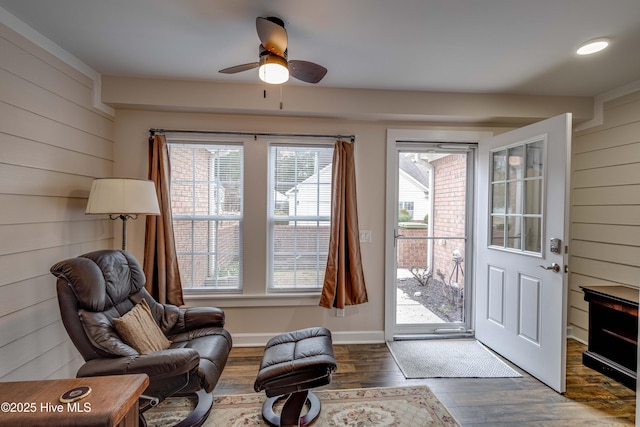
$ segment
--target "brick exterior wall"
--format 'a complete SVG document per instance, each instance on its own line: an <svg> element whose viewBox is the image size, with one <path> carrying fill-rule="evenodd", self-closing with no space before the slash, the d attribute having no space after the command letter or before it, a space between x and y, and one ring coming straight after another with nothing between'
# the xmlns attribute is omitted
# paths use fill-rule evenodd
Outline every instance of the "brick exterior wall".
<svg viewBox="0 0 640 427"><path fill-rule="evenodd" d="M428 262L428 240L397 239L397 268L407 269L416 268L424 269L427 268ZM399 225L398 233L406 237L428 237L428 228L417 229L405 228Z"/></svg>
<svg viewBox="0 0 640 427"><path fill-rule="evenodd" d="M433 236L465 236L466 194L466 176L467 170L465 154L453 154L431 162L434 169L434 187L432 193L434 206L433 213ZM433 247L434 254L433 259L434 263L433 278L448 283L455 266L453 259L453 251L457 249L461 252L463 261L465 257L465 242L461 240L443 240L435 240ZM459 273L458 280L460 287L464 288L464 277ZM455 281L455 273L451 281Z"/></svg>

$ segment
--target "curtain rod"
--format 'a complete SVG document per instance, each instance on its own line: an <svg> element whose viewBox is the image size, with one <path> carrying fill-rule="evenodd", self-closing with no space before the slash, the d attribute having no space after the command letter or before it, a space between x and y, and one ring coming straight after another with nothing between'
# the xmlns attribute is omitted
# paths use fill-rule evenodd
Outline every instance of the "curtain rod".
<svg viewBox="0 0 640 427"><path fill-rule="evenodd" d="M254 132L240 132L218 131L187 130L166 129L150 128L149 132L152 137L156 134L175 133L209 134L233 136L253 136L255 139L260 136L293 138L325 138L344 139L348 139L352 142L355 142L355 135L345 135L307 134L274 133Z"/></svg>

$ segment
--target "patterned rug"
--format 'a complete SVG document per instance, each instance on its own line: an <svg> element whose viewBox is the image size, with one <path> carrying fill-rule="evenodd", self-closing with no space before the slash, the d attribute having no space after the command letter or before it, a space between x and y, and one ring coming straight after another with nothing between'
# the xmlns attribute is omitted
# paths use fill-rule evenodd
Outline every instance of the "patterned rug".
<svg viewBox="0 0 640 427"><path fill-rule="evenodd" d="M417 426L460 426L442 404L426 386L414 387L375 388L342 390L323 390L314 392L319 398L322 404L320 415L310 426L340 426L361 427L385 426L392 427ZM212 412L203 427L267 426L261 415L261 409L265 396L261 393L220 396L215 397ZM157 407L144 413L149 427L163 427L172 425L184 418L190 409L191 403L186 399L168 399Z"/></svg>
<svg viewBox="0 0 640 427"><path fill-rule="evenodd" d="M407 379L424 378L460 378L521 377L519 373L513 369L478 341L471 339L427 339L425 340L412 340L387 342L388 347L397 364Z"/></svg>

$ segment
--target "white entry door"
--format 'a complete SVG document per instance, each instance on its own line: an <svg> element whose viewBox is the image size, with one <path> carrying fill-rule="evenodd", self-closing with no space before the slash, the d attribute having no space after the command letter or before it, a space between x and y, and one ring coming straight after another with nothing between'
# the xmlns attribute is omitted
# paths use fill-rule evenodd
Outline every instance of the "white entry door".
<svg viewBox="0 0 640 427"><path fill-rule="evenodd" d="M475 334L478 340L560 393L565 392L566 360L567 277L568 198L571 125L571 114L565 114L481 141L479 145L478 170L478 195L476 233L477 244Z"/></svg>

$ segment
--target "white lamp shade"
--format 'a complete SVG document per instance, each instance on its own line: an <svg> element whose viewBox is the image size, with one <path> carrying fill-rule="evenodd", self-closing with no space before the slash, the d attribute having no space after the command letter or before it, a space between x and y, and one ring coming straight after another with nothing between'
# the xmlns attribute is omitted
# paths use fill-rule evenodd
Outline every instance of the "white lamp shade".
<svg viewBox="0 0 640 427"><path fill-rule="evenodd" d="M136 214L159 215L160 211L155 186L153 182L148 180L124 178L100 178L93 181L86 209L86 214Z"/></svg>

